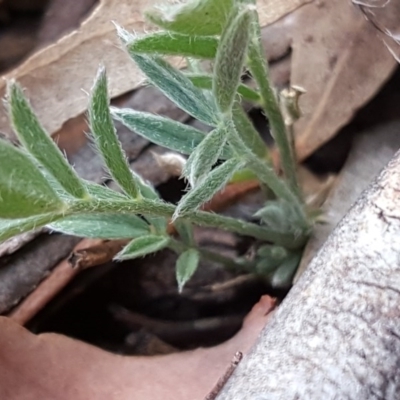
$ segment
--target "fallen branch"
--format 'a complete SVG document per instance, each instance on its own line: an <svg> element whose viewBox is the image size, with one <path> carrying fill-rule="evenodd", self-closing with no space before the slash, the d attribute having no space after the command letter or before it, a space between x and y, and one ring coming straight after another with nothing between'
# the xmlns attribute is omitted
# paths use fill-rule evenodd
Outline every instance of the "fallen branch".
<svg viewBox="0 0 400 400"><path fill-rule="evenodd" d="M261 334L257 343L239 365L217 399L221 400L234 399L250 400L273 399L377 399L397 399L400 392L400 381L398 371L400 362L400 153L399 151L376 181L364 193L332 234Z"/></svg>

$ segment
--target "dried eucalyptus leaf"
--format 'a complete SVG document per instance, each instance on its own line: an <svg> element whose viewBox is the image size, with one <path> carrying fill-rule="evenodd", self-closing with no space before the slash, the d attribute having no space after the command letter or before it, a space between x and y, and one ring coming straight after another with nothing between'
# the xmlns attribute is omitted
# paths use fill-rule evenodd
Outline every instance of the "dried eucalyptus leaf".
<svg viewBox="0 0 400 400"><path fill-rule="evenodd" d="M250 36L250 29L251 15L249 9L247 7L235 17L231 19L229 24L225 28L220 40L215 61L214 69L213 90L214 95L219 108L222 113L230 111L236 94L243 68Z"/></svg>
<svg viewBox="0 0 400 400"><path fill-rule="evenodd" d="M163 249L168 246L169 238L165 236L151 235L146 235L133 240L119 253L116 255L115 260L122 260L131 259L144 256L158 251Z"/></svg>
<svg viewBox="0 0 400 400"><path fill-rule="evenodd" d="M182 290L187 281L191 278L197 269L199 262L200 255L198 251L194 249L188 249L179 256L176 263L176 276L178 287L179 292L182 292Z"/></svg>
<svg viewBox="0 0 400 400"><path fill-rule="evenodd" d="M15 131L20 141L24 147L38 162L42 166L54 177L65 191L76 198L83 198L87 197L87 192L84 185L76 173L67 161L59 149L42 127L24 95L19 85L13 82L8 85L7 95L10 118Z"/></svg>
<svg viewBox="0 0 400 400"><path fill-rule="evenodd" d="M235 158L226 161L222 164L211 171L203 181L197 186L188 192L180 201L175 211L173 218L175 219L181 216L184 216L187 212L196 210L204 203L213 197L217 191L224 187L228 183L235 171L236 171L243 167L243 163L239 160Z"/></svg>
<svg viewBox="0 0 400 400"><path fill-rule="evenodd" d="M179 107L195 118L211 126L215 126L219 119L218 112L214 103L204 94L202 90L194 86L192 82L181 72L160 57L140 55L130 51L130 55L149 80L154 85Z"/></svg>
<svg viewBox="0 0 400 400"><path fill-rule="evenodd" d="M175 5L169 5L161 9L146 12L146 17L153 23L166 30L178 32L193 35L216 35L220 34L226 22L234 3L234 0L197 0Z"/></svg>
<svg viewBox="0 0 400 400"><path fill-rule="evenodd" d="M89 119L92 132L95 142L112 177L124 191L128 195L133 198L137 197L139 193L138 183L138 179L130 169L120 143L118 140L114 126L111 117L109 109L109 100L107 92L107 82L106 73L104 68L100 68L92 91L89 108Z"/></svg>
<svg viewBox="0 0 400 400"><path fill-rule="evenodd" d="M217 51L218 43L218 39L214 36L192 36L184 34L165 32L156 32L136 38L132 41L127 43L126 47L130 53L149 54L172 55L176 55L204 59L213 59Z"/></svg>
<svg viewBox="0 0 400 400"><path fill-rule="evenodd" d="M62 211L64 207L64 204L35 164L27 155L7 142L0 140L0 218L24 218L39 214Z"/></svg>
<svg viewBox="0 0 400 400"><path fill-rule="evenodd" d="M139 237L150 233L149 226L144 220L134 215L120 214L100 214L93 213L89 214L83 214L71 215L48 225L52 230L68 234L82 237L106 239L122 239Z"/></svg>

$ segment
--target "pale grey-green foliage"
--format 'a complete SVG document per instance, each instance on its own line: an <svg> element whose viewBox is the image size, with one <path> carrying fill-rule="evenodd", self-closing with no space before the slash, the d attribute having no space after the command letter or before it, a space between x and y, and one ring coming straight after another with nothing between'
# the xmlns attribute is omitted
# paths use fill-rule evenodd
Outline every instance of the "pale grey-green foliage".
<svg viewBox="0 0 400 400"><path fill-rule="evenodd" d="M145 35L138 37L127 43L127 48L130 53L135 53L171 55L178 55L187 57L213 59L216 55L218 43L218 38L214 36L195 36L195 37L185 34L166 32L162 31Z"/></svg>
<svg viewBox="0 0 400 400"><path fill-rule="evenodd" d="M173 67L166 61L160 57L143 55L131 53L131 57L146 75L150 82L165 94L168 98L193 117L209 125L214 126L218 123L218 113L215 105L199 88L195 87L191 81L180 71Z"/></svg>
<svg viewBox="0 0 400 400"><path fill-rule="evenodd" d="M89 213L91 214L71 215L66 217L59 221L50 224L49 227L56 231L72 235L84 237L108 239L126 239L139 237L150 233L149 225L142 219L134 215L118 213L108 214L103 214Z"/></svg>
<svg viewBox="0 0 400 400"><path fill-rule="evenodd" d="M209 134L167 118L133 110L110 108L105 69L100 67L90 98L89 119L94 141L112 177L124 192L119 194L106 187L88 182L79 178L41 126L17 84L9 84L8 97L11 120L24 147L23 152L0 140L0 240L46 225L55 230L80 236L110 239L133 239L115 258L120 260L141 257L168 247L178 253L176 275L180 291L197 268L200 255L229 266L252 268L253 272L260 273L275 285L283 287L291 280L310 228L295 175L282 179L274 171L267 148L240 104L241 96L264 108L271 122L286 174L294 169L293 155L287 152L287 138L283 120L267 76L267 65L261 53L258 22L253 0L192 0L172 10L168 15L152 14L151 19L169 31L153 33L139 37L117 26L118 33L131 57L149 80L177 105L193 117L214 128ZM131 170L116 134L111 115L133 131L154 143L190 156L183 172L193 185L176 206L162 202L153 187ZM245 167L277 196L256 214L261 220L261 225L203 211L197 210L230 182L235 173L243 173ZM197 247L193 233L193 225L218 228L260 239L261 243L254 260L243 263ZM159 56L176 54L188 57L214 59L213 75L204 74L198 62L192 73L185 74ZM245 63L251 70L259 87L254 90L240 82ZM176 240L167 233L168 221L172 216L180 237Z"/></svg>
<svg viewBox="0 0 400 400"><path fill-rule="evenodd" d="M20 141L24 147L58 182L66 192L77 198L84 198L88 195L85 187L73 169L68 163L57 146L41 126L36 116L32 110L21 89L15 82L10 82L7 88L7 97L10 117L15 131Z"/></svg>
<svg viewBox="0 0 400 400"><path fill-rule="evenodd" d="M181 200L176 208L173 218L175 219L180 216L184 216L187 212L196 210L204 203L212 198L214 194L228 183L235 171L239 170L244 165L238 159L234 158L226 161L222 164L211 171L205 180L201 181L197 186L189 191Z"/></svg>
<svg viewBox="0 0 400 400"><path fill-rule="evenodd" d="M178 287L179 292L181 292L186 282L190 279L197 269L199 261L200 256L197 250L192 248L185 251L178 257L176 264L176 276Z"/></svg>
<svg viewBox="0 0 400 400"><path fill-rule="evenodd" d="M167 118L148 113L136 111L131 109L120 109L111 107L112 116L117 120L121 122L128 128L141 136L158 145L186 154L191 154L193 151L204 138L204 133L201 131L192 127Z"/></svg>
<svg viewBox="0 0 400 400"><path fill-rule="evenodd" d="M261 41L261 35L257 12L254 8L251 12L253 22L251 25L252 30L249 45L248 66L251 73L258 85L263 104L263 108L269 121L271 128L271 133L275 140L280 153L282 168L289 183L289 187L293 191L295 195L301 199L301 195L297 180L296 165L290 142L289 135L287 131L283 116L269 78L269 71L267 62L264 54L264 50Z"/></svg>
<svg viewBox="0 0 400 400"><path fill-rule="evenodd" d="M281 199L277 200L271 200L266 203L266 205L255 213L255 216L260 218L266 225L275 230L283 232L292 230L296 229L299 225L299 218L298 214L291 203L288 202Z"/></svg>
<svg viewBox="0 0 400 400"><path fill-rule="evenodd" d="M62 218L63 214L49 213L45 214L41 214L32 216L26 218L8 219L4 219L0 218L0 242L1 242L22 233L28 232L34 230L52 222L60 218Z"/></svg>
<svg viewBox="0 0 400 400"><path fill-rule="evenodd" d="M195 246L195 242L193 229L193 225L188 221L184 219L179 218L174 221L175 230L176 229L178 233L181 240L187 245L191 246Z"/></svg>
<svg viewBox="0 0 400 400"><path fill-rule="evenodd" d="M272 276L270 280L272 286L277 288L282 287L287 287L289 286L296 271L301 258L302 252L300 251L296 251L291 254L288 258L284 260L276 270Z"/></svg>
<svg viewBox="0 0 400 400"><path fill-rule="evenodd" d="M137 179L130 169L120 143L118 140L114 126L109 111L109 100L107 92L107 86L106 73L104 68L100 68L92 92L89 108L89 119L93 137L97 147L100 152L107 167L111 175L128 196L135 198L140 194Z"/></svg>
<svg viewBox="0 0 400 400"><path fill-rule="evenodd" d="M192 82L195 86L204 89L211 90L213 82L213 76L208 74L200 73L187 73L186 75ZM256 104L257 105L261 105L261 100L259 92L242 83L240 83L237 89L237 93L243 98Z"/></svg>
<svg viewBox="0 0 400 400"><path fill-rule="evenodd" d="M197 186L204 178L208 176L212 168L220 157L225 146L227 135L226 129L224 125L218 127L204 137L202 141L191 154L186 163L183 173L188 179L193 188Z"/></svg>
<svg viewBox="0 0 400 400"><path fill-rule="evenodd" d="M222 113L230 112L232 108L233 103L240 80L243 68L249 40L250 36L250 23L251 21L249 9L244 8L231 17L229 22L223 32L221 36L215 61L214 71L213 90L217 105Z"/></svg>
<svg viewBox="0 0 400 400"><path fill-rule="evenodd" d="M63 204L56 193L47 181L36 165L28 156L18 149L3 140L0 140L0 218L22 218L29 217L36 214L42 214L50 212L61 212L63 209Z"/></svg>
<svg viewBox="0 0 400 400"><path fill-rule="evenodd" d="M233 6L235 0L195 0L184 3L180 3L173 5L164 6L162 12L154 11L146 13L149 20L159 26L169 31L177 32L196 36L207 35L216 35L220 34L225 24Z"/></svg>
<svg viewBox="0 0 400 400"><path fill-rule="evenodd" d="M269 158L269 151L266 146L260 135L256 129L241 105L238 101L235 101L232 108L232 118L235 129L237 133L240 137L244 144L257 156L263 159L264 162L267 162L267 155Z"/></svg>
<svg viewBox="0 0 400 400"><path fill-rule="evenodd" d="M120 260L131 259L141 257L158 251L163 249L167 247L169 242L169 238L165 236L151 235L145 235L132 240L121 252L116 255L115 259Z"/></svg>

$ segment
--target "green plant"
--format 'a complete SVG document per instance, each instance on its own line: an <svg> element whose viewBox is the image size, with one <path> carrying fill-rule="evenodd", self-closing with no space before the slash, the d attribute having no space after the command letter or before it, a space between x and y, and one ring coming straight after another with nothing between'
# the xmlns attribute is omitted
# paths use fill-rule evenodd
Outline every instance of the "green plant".
<svg viewBox="0 0 400 400"><path fill-rule="evenodd" d="M311 228L311 219L307 213L296 177L295 162L289 133L290 123L284 120L282 111L293 118L296 100L279 102L269 82L267 64L263 56L257 12L252 0L196 0L173 8L147 14L148 18L165 31L138 36L117 26L117 31L127 51L152 84L190 115L213 128L209 134L166 118L129 109L109 108L105 68L100 68L90 97L89 118L93 139L112 177L121 189L122 194L79 178L41 126L18 85L13 82L9 83L7 96L10 118L22 145L20 149L0 140L0 241L41 226L47 226L54 230L80 236L110 239L132 239L115 258L119 260L135 258L169 247L179 254L176 267L178 284L180 289L196 270L200 257L215 260L227 266L265 275L276 285L285 284L292 277ZM157 144L189 156L182 173L191 185L177 206L163 202L152 187L131 170L116 135L112 117L140 135ZM257 224L199 210L200 206L244 170L274 195L256 215L262 222ZM230 259L198 247L193 238L192 225L216 227L259 239L259 245L254 260ZM264 108L271 125L271 129L280 153L284 177L279 177L273 169L268 150L240 105L242 97ZM194 68L188 74L175 69L164 59L164 55L184 55ZM241 78L244 68L249 69L258 87L255 91L242 83ZM213 59L213 74L202 73L194 60ZM174 222L180 237L176 238L167 233L167 224L170 217Z"/></svg>

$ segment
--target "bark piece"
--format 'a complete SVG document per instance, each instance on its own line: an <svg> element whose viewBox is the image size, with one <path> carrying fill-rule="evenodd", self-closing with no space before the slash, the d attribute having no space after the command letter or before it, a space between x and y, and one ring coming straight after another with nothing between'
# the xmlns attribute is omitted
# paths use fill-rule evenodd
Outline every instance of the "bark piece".
<svg viewBox="0 0 400 400"><path fill-rule="evenodd" d="M240 364L217 400L238 399L246 400L265 399L378 399L395 400L400 392L400 381L398 371L400 360L400 154L399 151L376 181L365 191L354 206L337 227L296 285L285 299L269 324L262 332L257 343Z"/></svg>
<svg viewBox="0 0 400 400"><path fill-rule="evenodd" d="M338 177L335 186L323 207L324 213L324 223L316 225L309 241L307 245L295 279L296 281L325 242L329 235L334 229L360 195L362 191L366 189L372 178L376 176L391 159L400 147L400 121L398 120L382 125L379 125L360 134L355 140L350 155Z"/></svg>
<svg viewBox="0 0 400 400"><path fill-rule="evenodd" d="M12 255L7 257L3 257L0 261L0 313L4 313L35 288L40 280L47 276L48 272L56 263L70 252L72 246L81 239L70 236L62 235L42 235L34 240Z"/></svg>

